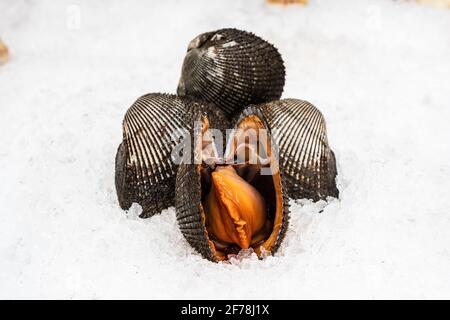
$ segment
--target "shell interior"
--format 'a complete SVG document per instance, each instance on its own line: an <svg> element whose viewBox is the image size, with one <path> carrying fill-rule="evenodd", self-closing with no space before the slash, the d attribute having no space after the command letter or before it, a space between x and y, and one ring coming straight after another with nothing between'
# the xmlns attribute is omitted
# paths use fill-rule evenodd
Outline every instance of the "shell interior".
<svg viewBox="0 0 450 320"><path fill-rule="evenodd" d="M284 217L282 181L269 133L266 129L263 121L257 115L250 115L240 120L232 134L223 158L211 161L216 153L207 133L208 124L206 119L202 132L202 163L196 166L200 174L201 194L201 213L205 228L205 232L212 254L216 260L226 260L230 255L238 254L241 249L247 249L251 248L260 256L272 251L278 240Z"/></svg>

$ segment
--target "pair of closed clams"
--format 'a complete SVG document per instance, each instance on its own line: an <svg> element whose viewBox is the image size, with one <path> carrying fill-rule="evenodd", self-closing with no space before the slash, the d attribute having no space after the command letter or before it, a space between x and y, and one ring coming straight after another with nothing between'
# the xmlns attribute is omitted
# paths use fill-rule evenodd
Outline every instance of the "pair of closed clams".
<svg viewBox="0 0 450 320"><path fill-rule="evenodd" d="M338 196L335 178L337 173L334 155L328 144L324 119L319 110L306 101L294 99L280 99L284 86L285 72L283 60L275 47L254 34L234 29L223 29L199 35L189 43L176 95L153 93L140 97L126 112L123 123L123 139L116 154L116 189L120 205L125 211L135 202L142 206L141 218L147 218L170 206L175 206L179 226L188 243L207 259L214 261L226 260L244 249L251 249L260 257L275 253L285 236L289 219L288 198L317 200ZM173 151L181 145L186 147L181 150L182 162L174 161ZM217 129L227 140L219 141L210 129ZM183 136L183 131L191 134Z"/></svg>

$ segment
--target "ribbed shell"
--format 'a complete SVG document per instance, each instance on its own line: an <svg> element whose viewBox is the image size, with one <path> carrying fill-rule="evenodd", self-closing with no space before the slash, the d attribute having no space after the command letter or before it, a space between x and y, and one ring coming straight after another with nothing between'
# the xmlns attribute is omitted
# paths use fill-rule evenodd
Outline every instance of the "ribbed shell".
<svg viewBox="0 0 450 320"><path fill-rule="evenodd" d="M255 106L262 111L272 130L273 138L278 142L281 168L286 180L286 186L289 196L294 199L308 198L316 201L329 197L338 197L339 193L335 179L337 174L335 156L328 143L324 117L318 109L309 102L296 99L284 99Z"/></svg>
<svg viewBox="0 0 450 320"><path fill-rule="evenodd" d="M179 96L189 96L216 104L230 116L235 116L246 106L278 99L281 97L285 81L285 70L283 60L277 49L266 41L251 33L235 29L222 29L216 31L205 33L198 36L189 44L188 51L183 64L182 73L177 91Z"/></svg>
<svg viewBox="0 0 450 320"><path fill-rule="evenodd" d="M174 204L175 178L177 167L171 160L171 152L176 143L172 141L171 134L183 129L190 130L193 124L194 114L200 111L205 111L224 121L227 125L225 117L219 109L205 103L199 103L187 98L181 98L174 95L154 93L142 96L127 110L123 122L123 141L120 145L116 157L116 189L120 205L125 210L129 208L133 202L139 203L143 209L141 217L149 217Z"/></svg>
<svg viewBox="0 0 450 320"><path fill-rule="evenodd" d="M0 40L0 65L1 65L7 62L9 58L9 51L7 46L3 43L1 39Z"/></svg>
<svg viewBox="0 0 450 320"><path fill-rule="evenodd" d="M199 165L193 164L182 164L179 165L176 179L175 196L175 204L177 220L181 231L185 238L191 246L205 258L211 261L217 261L209 245L205 223L202 217L201 178L199 170ZM289 203L287 194L284 192L286 183L282 174L280 172L283 194L283 222L276 243L271 252L272 254L276 252L284 239L289 223ZM235 119L238 121L244 117L253 114L257 115L266 125L266 127L270 130L260 110L253 107L248 107ZM213 115L209 114L207 115L211 128L224 128L219 127L223 120L217 118ZM197 113L196 117L199 122L202 114ZM194 143L194 134L191 134L192 144Z"/></svg>

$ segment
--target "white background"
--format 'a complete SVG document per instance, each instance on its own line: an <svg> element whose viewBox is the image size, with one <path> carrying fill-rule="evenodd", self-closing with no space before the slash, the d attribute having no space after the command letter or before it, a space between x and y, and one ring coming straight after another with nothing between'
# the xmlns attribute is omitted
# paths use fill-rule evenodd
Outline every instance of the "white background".
<svg viewBox="0 0 450 320"><path fill-rule="evenodd" d="M11 50L11 60L0 68L0 298L450 298L450 128L450 11L392 0L327 1L311 0L309 6L267 6L263 0L243 1L28 1L0 0L0 36ZM284 97L305 99L317 105L327 120L329 141L337 156L341 199L318 203L293 204L291 223L287 238L278 255L262 261L252 258L227 264L214 264L203 259L190 248L178 230L173 207L148 220L137 219L140 208L134 205L128 215L118 207L114 185L114 155L122 136L121 121L126 110L138 96L151 92L175 92L187 44L195 35L223 27L235 27L251 31L276 45L285 60L287 75Z"/></svg>

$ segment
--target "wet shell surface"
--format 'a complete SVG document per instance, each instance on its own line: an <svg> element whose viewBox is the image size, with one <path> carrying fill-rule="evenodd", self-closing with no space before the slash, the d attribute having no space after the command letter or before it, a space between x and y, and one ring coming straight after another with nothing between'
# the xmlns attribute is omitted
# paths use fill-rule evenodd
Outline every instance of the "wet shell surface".
<svg viewBox="0 0 450 320"><path fill-rule="evenodd" d="M230 116L235 116L247 106L279 99L283 91L285 80L285 67L281 56L276 48L270 43L251 33L235 29L221 29L216 31L205 33L198 36L190 42L183 66L177 92L179 96L189 96L216 104Z"/></svg>
<svg viewBox="0 0 450 320"><path fill-rule="evenodd" d="M280 163L286 182L286 187L289 197L296 199L311 199L316 201L330 197L338 197L339 193L336 184L336 177L337 173L335 156L328 143L325 120L321 112L313 105L306 101L295 99L285 99L257 105L265 117L272 130L273 137L278 142Z"/></svg>
<svg viewBox="0 0 450 320"><path fill-rule="evenodd" d="M181 137L182 130L190 130L195 112L204 111L221 120L221 125L227 125L227 120L220 110L207 104L193 101L187 98L181 98L174 95L152 93L140 97L126 112L123 122L123 140L117 151L116 158L116 173L115 180L117 194L120 206L125 210L129 209L133 202L139 203L143 209L141 217L149 217L174 204L175 177L177 168L171 158L171 153L177 141L176 137Z"/></svg>
<svg viewBox="0 0 450 320"><path fill-rule="evenodd" d="M197 113L196 119L203 124L201 130L192 130L193 158L202 159L198 164L183 163L179 165L176 179L175 196L176 215L180 229L188 243L205 258L212 261L226 260L244 250L249 250L262 257L277 251L283 240L288 226L289 216L288 198L284 188L284 181L275 155L273 142L270 138L270 131L262 113L258 108L251 107L244 110L236 122L235 129L231 135L223 158L207 162L206 159L211 160L212 145L209 143L208 128L214 128L221 120L210 114ZM245 137L245 133L254 128L266 130L262 136L264 151L258 151L258 161L250 163L248 153L244 152L244 157L236 160L237 150L255 150ZM263 174L263 170L269 170L269 174Z"/></svg>

